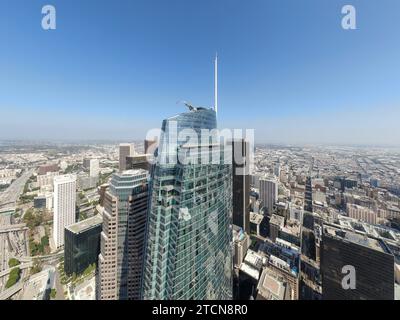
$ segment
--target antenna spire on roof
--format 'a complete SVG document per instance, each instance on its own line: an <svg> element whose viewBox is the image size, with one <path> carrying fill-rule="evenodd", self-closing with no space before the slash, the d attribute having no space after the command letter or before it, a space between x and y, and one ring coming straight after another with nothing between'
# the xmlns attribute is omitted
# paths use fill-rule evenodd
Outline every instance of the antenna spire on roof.
<svg viewBox="0 0 400 320"><path fill-rule="evenodd" d="M214 105L214 109L217 114L218 110L218 54L216 53L215 59L214 82L214 100L215 98Z"/></svg>

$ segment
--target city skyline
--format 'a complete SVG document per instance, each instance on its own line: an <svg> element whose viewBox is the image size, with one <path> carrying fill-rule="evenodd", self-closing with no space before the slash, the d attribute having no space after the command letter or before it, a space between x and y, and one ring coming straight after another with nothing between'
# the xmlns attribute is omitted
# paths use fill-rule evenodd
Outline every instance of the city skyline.
<svg viewBox="0 0 400 320"><path fill-rule="evenodd" d="M25 300L33 299L80 300L136 299L143 294L145 299L213 299L231 294L220 285L222 269L225 276L232 271L233 281L232 299L285 300L399 299L400 215L400 153L371 148L362 149L335 147L301 148L260 146L255 148L254 167L247 181L232 179L238 175L234 168L210 164L164 164L163 156L175 150L168 147L168 122L176 120L174 116L162 122L163 134L154 166L150 166L144 154L132 155L123 148L126 144L87 144L79 146L58 145L56 149L48 145L26 148L21 151L5 150L0 154L0 226L3 231L0 235L0 299ZM210 109L193 109L179 115L180 128L202 128L215 126L215 112ZM62 223L66 239L63 248L58 247L54 236L57 232L57 198L63 199L63 206L76 201L75 217L73 221ZM343 266L358 276L346 286L357 284L357 290L345 293L342 280L350 279L340 271ZM58 181L73 176L76 181L75 191L57 192ZM243 203L237 203L236 220L223 219L239 197L243 197ZM141 153L152 141L144 141L129 148ZM139 272L144 245L149 253L144 261L146 268ZM196 158L200 154L189 152L187 156ZM126 159L124 167L120 167L121 157ZM192 145L180 145L183 149L196 147ZM232 269L228 268L229 261L233 262ZM233 250L231 258L227 246Z"/></svg>
<svg viewBox="0 0 400 320"><path fill-rule="evenodd" d="M219 98L220 128L255 128L255 143L398 145L399 128L396 121L400 116L400 96L397 90L400 46L396 42L399 22L395 15L400 9L400 4L388 1L351 2L357 10L357 30L342 30L341 25L343 1L323 2L309 0L294 4L287 1L255 1L249 6L235 1L214 3L207 1L197 4L175 0L155 6L141 2L118 1L116 5L109 5L106 1L81 3L52 1L57 11L57 30L45 31L40 27L42 2L9 2L0 19L0 37L9 45L0 52L0 67L5 71L0 78L0 85L4 91L0 98L0 138L14 140L142 140L150 128L158 128L160 120L185 109L175 101L188 100L198 106L213 107L213 61L216 50L219 55Z"/></svg>
<svg viewBox="0 0 400 320"><path fill-rule="evenodd" d="M398 40L400 2L393 0L301 0L254 0L247 2L236 0L154 0L52 0L46 4L38 0L3 0L0 6L0 39L4 45L0 53L0 244L0 300L129 300L155 315L188 316L192 315L255 316L255 302L268 311L272 300L400 300L400 94L399 87L400 47Z"/></svg>

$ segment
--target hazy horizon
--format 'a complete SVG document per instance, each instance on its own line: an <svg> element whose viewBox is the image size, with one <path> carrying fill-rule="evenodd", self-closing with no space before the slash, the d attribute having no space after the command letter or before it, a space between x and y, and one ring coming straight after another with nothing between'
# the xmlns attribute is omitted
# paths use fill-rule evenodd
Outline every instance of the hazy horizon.
<svg viewBox="0 0 400 320"><path fill-rule="evenodd" d="M5 146L18 145L26 146L33 145L43 146L44 144L48 144L52 145L61 144L61 146L65 144L74 144L78 145L93 144L109 144L130 143L143 143L144 139L137 138L139 139L131 138L133 139L0 139L0 148ZM400 149L400 144L362 144L340 143L291 143L275 141L255 141L253 145L257 146L296 147L338 147L363 148L379 148Z"/></svg>
<svg viewBox="0 0 400 320"><path fill-rule="evenodd" d="M57 11L57 30L44 31L41 27L42 0L28 1L17 0L7 3L7 10L0 10L0 39L7 44L0 52L0 139L133 140L144 139L148 130L160 127L163 119L188 110L176 101L187 100L198 106L213 106L213 61L216 51L219 57L219 103L218 128L233 128L254 129L256 143L382 145L400 145L400 89L400 46L397 32L400 28L400 21L395 13L400 11L400 2L352 0L357 12L357 30L343 30L341 25L343 1L305 0L299 3L287 0L255 0L250 3L234 0L190 2L182 0L148 2L120 0L112 5L110 1L51 1Z"/></svg>

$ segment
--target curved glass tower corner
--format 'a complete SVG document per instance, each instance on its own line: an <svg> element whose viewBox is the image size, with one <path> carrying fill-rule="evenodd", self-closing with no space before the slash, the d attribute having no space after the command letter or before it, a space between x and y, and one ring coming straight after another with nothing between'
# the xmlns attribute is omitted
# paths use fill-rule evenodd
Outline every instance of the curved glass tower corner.
<svg viewBox="0 0 400 320"><path fill-rule="evenodd" d="M152 169L150 209L148 219L146 254L144 266L144 279L143 298L176 300L181 299L232 299L232 260L231 249L232 233L231 229L232 199L232 166L223 162L224 148L211 137L207 142L200 138L196 144L191 139L188 143L175 142L176 135L186 129L200 137L202 129L216 129L216 115L213 109L194 108L194 109L163 121L161 138L156 162ZM212 157L218 161L211 161Z"/></svg>

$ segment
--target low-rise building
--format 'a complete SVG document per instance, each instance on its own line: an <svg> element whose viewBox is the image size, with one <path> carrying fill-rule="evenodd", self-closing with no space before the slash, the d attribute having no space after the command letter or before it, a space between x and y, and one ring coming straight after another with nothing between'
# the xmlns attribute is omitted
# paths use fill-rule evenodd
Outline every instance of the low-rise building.
<svg viewBox="0 0 400 320"><path fill-rule="evenodd" d="M257 290L258 290L256 300L291 300L291 289L289 283L281 276L280 276L269 268L265 267L261 275L258 283Z"/></svg>

